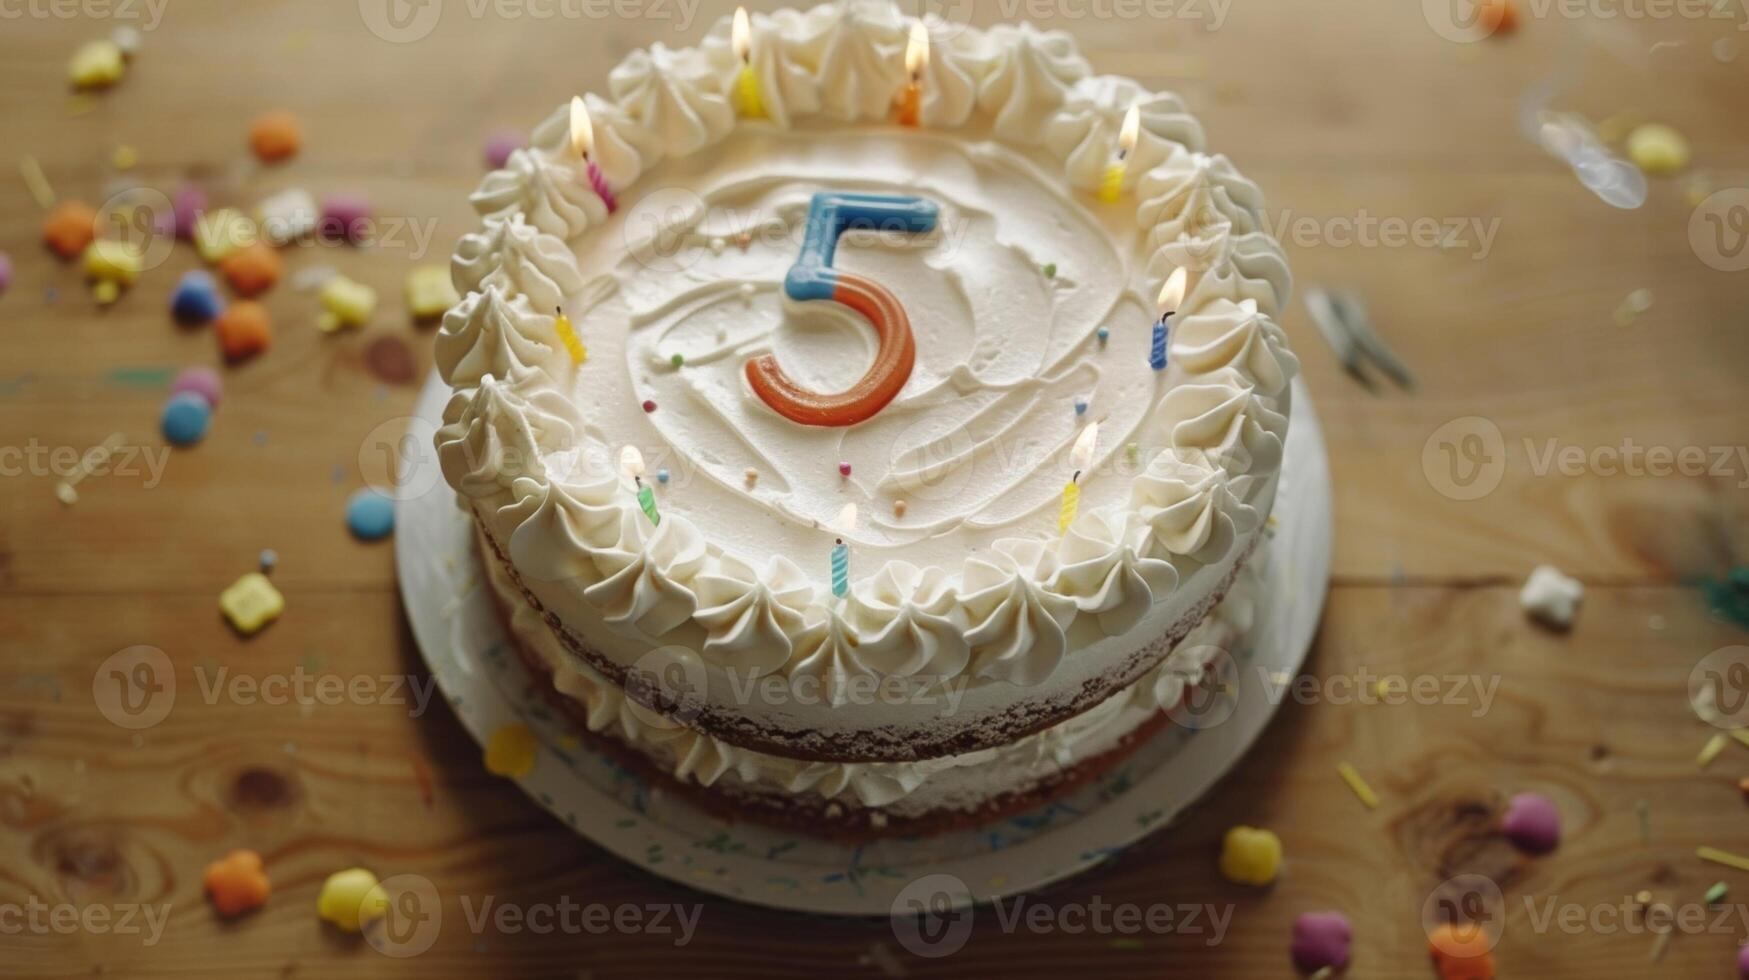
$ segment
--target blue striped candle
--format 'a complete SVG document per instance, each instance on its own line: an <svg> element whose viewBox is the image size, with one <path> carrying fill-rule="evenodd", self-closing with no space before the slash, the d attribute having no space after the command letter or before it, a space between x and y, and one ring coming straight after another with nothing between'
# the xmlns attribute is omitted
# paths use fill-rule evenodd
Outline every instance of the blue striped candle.
<svg viewBox="0 0 1749 980"><path fill-rule="evenodd" d="M832 589L834 595L841 598L848 594L849 550L843 539L837 539L836 544L831 553L831 567Z"/></svg>
<svg viewBox="0 0 1749 980"><path fill-rule="evenodd" d="M1150 364L1154 371L1164 370L1167 365L1167 347L1168 321L1171 314L1167 312L1153 325L1152 344L1150 354Z"/></svg>
<svg viewBox="0 0 1749 980"><path fill-rule="evenodd" d="M1167 365L1167 339L1171 318L1184 298L1187 281L1187 272L1184 267L1175 268L1163 286L1158 299L1159 318L1154 325L1149 362L1154 371L1164 370Z"/></svg>

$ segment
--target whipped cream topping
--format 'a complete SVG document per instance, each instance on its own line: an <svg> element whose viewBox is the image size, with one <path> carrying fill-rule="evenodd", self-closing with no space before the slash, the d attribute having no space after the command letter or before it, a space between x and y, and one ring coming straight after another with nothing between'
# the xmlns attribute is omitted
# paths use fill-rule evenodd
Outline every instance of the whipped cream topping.
<svg viewBox="0 0 1749 980"><path fill-rule="evenodd" d="M737 120L729 96L742 65L718 23L701 49L639 51L610 74L611 100L588 95L598 164L623 200L610 218L568 146L563 107L472 198L486 225L459 246L453 268L468 297L444 320L438 366L459 393L438 439L445 474L551 607L579 604L637 645L681 642L713 665L825 676L919 673L1036 686L1090 639L1125 636L1200 569L1232 561L1262 520L1285 436L1287 384L1298 367L1274 321L1291 285L1280 247L1260 229L1261 194L1222 157L1202 153L1202 131L1175 97L1092 74L1068 36L1023 25L982 32L934 24L921 131L878 125L901 86L907 20L889 3L848 3L755 17L753 61L769 120ZM856 376L873 352L854 316L790 304L780 294L811 192L824 188L917 193L943 205L941 231L929 236L848 236L839 261L894 288L918 329L918 370L893 404L866 424L842 431L795 426L767 411L741 383L740 363L771 350L798 379L832 391ZM623 444L662 448L677 480L660 494L661 523L652 527L616 457ZM1129 105L1141 107L1142 135L1126 164L1127 203L1101 206L1074 190L1098 183ZM1172 326L1169 369L1153 373L1145 354L1158 286L1178 266L1195 273ZM1060 535L1055 521L1070 442L1094 419L1102 428L1076 520ZM836 533L853 546L852 594L836 601L824 577L825 556ZM560 349L548 307L562 304L590 345L589 361L575 366ZM826 529L847 499L862 506L863 521L847 532ZM1084 419L1067 410L1077 397L1091 405Z"/></svg>

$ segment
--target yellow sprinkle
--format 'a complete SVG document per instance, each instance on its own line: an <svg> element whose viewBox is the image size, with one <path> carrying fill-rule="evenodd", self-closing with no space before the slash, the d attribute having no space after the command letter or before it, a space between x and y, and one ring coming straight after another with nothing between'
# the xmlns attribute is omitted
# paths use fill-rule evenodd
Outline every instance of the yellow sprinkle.
<svg viewBox="0 0 1749 980"><path fill-rule="evenodd" d="M39 163L34 156L27 155L21 158L19 166L21 174L31 195L38 205L45 210L53 207L57 199L56 195Z"/></svg>
<svg viewBox="0 0 1749 980"><path fill-rule="evenodd" d="M1376 809L1380 803L1376 794L1359 773L1350 763L1343 761L1337 767L1338 773L1360 801L1369 809Z"/></svg>
<svg viewBox="0 0 1749 980"><path fill-rule="evenodd" d="M1688 166L1691 156L1690 147L1685 137L1671 126L1650 123L1636 127L1628 137L1627 150L1629 158L1648 175L1669 176L1680 172Z"/></svg>
<svg viewBox="0 0 1749 980"><path fill-rule="evenodd" d="M104 279L95 283L93 287L93 297L101 305L108 305L116 302L120 294L120 288L116 280Z"/></svg>
<svg viewBox="0 0 1749 980"><path fill-rule="evenodd" d="M535 767L539 744L531 730L522 724L511 724L500 727L490 737L485 755L485 768L495 775L519 779L529 774Z"/></svg>
<svg viewBox="0 0 1749 980"><path fill-rule="evenodd" d="M132 146L123 144L116 147L112 154L112 163L115 169L125 171L131 169L138 163L139 157L137 150Z"/></svg>
<svg viewBox="0 0 1749 980"><path fill-rule="evenodd" d="M1707 846L1697 847L1696 855L1701 859L1743 871L1749 871L1749 859L1735 854Z"/></svg>
<svg viewBox="0 0 1749 980"><path fill-rule="evenodd" d="M1703 769L1712 763L1727 745L1727 736L1721 732L1712 736L1703 747L1697 757L1697 766Z"/></svg>
<svg viewBox="0 0 1749 980"><path fill-rule="evenodd" d="M1656 962L1661 959L1670 941L1671 931L1666 929L1658 933L1649 956L1650 961Z"/></svg>
<svg viewBox="0 0 1749 980"><path fill-rule="evenodd" d="M1743 728L1730 730L1730 737L1749 748L1749 729Z"/></svg>

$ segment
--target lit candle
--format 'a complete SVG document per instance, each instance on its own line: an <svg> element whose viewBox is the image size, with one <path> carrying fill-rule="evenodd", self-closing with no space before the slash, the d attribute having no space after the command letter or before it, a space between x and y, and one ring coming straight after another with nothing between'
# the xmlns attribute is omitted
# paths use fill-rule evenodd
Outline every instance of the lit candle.
<svg viewBox="0 0 1749 980"><path fill-rule="evenodd" d="M830 564L833 595L840 598L844 597L849 592L849 549L843 537L838 537L831 553ZM834 525L842 533L847 533L854 529L857 522L857 506L853 503L847 503L841 511Z"/></svg>
<svg viewBox="0 0 1749 980"><path fill-rule="evenodd" d="M1086 426L1071 449L1071 465L1074 471L1070 480L1064 487L1062 504L1059 517L1059 531L1065 531L1077 516L1080 497L1079 478L1090 463L1097 443L1099 422L1093 422Z"/></svg>
<svg viewBox="0 0 1749 980"><path fill-rule="evenodd" d="M620 463L622 471L633 480L637 490L636 496L642 510L654 526L659 526L661 519L655 500L654 489L643 484L641 478L645 471L645 465L642 455L636 447L628 445L622 451Z"/></svg>
<svg viewBox="0 0 1749 980"><path fill-rule="evenodd" d="M557 316L555 326L555 330L562 344L569 353L574 364L583 364L587 359L587 351L567 316L563 313L562 308L557 308Z"/></svg>
<svg viewBox="0 0 1749 980"><path fill-rule="evenodd" d="M1127 156L1136 146L1139 136L1140 120L1138 107L1132 105L1125 116L1120 133L1118 151L1114 160L1106 168L1098 195L1100 200L1106 203L1115 203L1120 196L1127 167Z"/></svg>
<svg viewBox="0 0 1749 980"><path fill-rule="evenodd" d="M1179 267L1169 276L1160 293L1158 302L1161 315L1154 325L1149 362L1154 371L1164 370L1167 365L1167 337L1170 318L1184 298L1187 274L1183 267Z"/></svg>
<svg viewBox="0 0 1749 980"><path fill-rule="evenodd" d="M928 65L929 51L929 35L922 21L913 21L905 57L906 68L909 80L899 96L899 121L901 125L915 127L920 126L922 94L921 82L923 70Z"/></svg>
<svg viewBox="0 0 1749 980"><path fill-rule="evenodd" d="M591 186L611 214L617 210L617 200L610 186L591 156L593 145L593 127L582 97L573 96L570 108L570 134L573 147L584 163Z"/></svg>
<svg viewBox="0 0 1749 980"><path fill-rule="evenodd" d="M744 7L738 7L734 16L731 34L733 50L741 62L737 78L737 101L740 114L749 119L762 119L767 117L756 74L751 64L751 31L749 15Z"/></svg>

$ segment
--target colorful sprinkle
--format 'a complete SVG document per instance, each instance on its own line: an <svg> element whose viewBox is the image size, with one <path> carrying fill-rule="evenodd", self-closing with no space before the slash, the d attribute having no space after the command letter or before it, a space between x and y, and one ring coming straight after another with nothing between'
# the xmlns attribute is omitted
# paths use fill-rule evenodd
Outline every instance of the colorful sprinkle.
<svg viewBox="0 0 1749 980"><path fill-rule="evenodd" d="M346 523L349 530L355 537L363 541L374 541L383 539L393 532L395 524L395 513L392 501L367 487L354 493L346 506Z"/></svg>
<svg viewBox="0 0 1749 980"><path fill-rule="evenodd" d="M1728 893L1729 885L1725 882L1720 880L1707 889L1703 896L1705 903L1709 905L1715 905L1722 901Z"/></svg>
<svg viewBox="0 0 1749 980"><path fill-rule="evenodd" d="M221 611L236 631L245 636L254 635L279 617L285 608L284 598L263 574L251 572L244 575L220 594L219 603Z"/></svg>
<svg viewBox="0 0 1749 980"><path fill-rule="evenodd" d="M1109 342L1110 332L1109 328L1101 327L1096 330L1096 336L1099 343L1102 347L1106 346Z"/></svg>
<svg viewBox="0 0 1749 980"><path fill-rule="evenodd" d="M837 466L839 474L843 477L849 477L852 472L852 464L848 461L840 461Z"/></svg>
<svg viewBox="0 0 1749 980"><path fill-rule="evenodd" d="M1722 733L1715 733L1703 746L1697 756L1696 762L1698 767L1703 769L1709 766L1722 752L1728 744L1727 736Z"/></svg>
<svg viewBox="0 0 1749 980"><path fill-rule="evenodd" d="M277 566L279 558L276 550L270 548L261 550L258 560L260 570L264 573L268 573L274 570Z"/></svg>
<svg viewBox="0 0 1749 980"><path fill-rule="evenodd" d="M749 488L756 483L759 477L758 471L753 468L747 468L744 472L744 479Z"/></svg>
<svg viewBox="0 0 1749 980"><path fill-rule="evenodd" d="M1343 761L1337 767L1338 774L1349 787L1356 797L1369 809L1376 809L1380 803L1376 794L1359 773L1349 762Z"/></svg>
<svg viewBox="0 0 1749 980"><path fill-rule="evenodd" d="M4 294L10 287L13 279L14 270L12 259L8 253L0 250L0 294Z"/></svg>
<svg viewBox="0 0 1749 980"><path fill-rule="evenodd" d="M489 738L485 754L485 768L494 775L511 778L522 778L532 772L537 761L539 744L532 731L526 726L519 724L510 724L498 728Z"/></svg>
<svg viewBox="0 0 1749 980"><path fill-rule="evenodd" d="M132 169L139 162L139 155L137 149L130 145L123 144L117 146L112 152L111 161L112 165L116 170L125 171Z"/></svg>
<svg viewBox="0 0 1749 980"><path fill-rule="evenodd" d="M1687 168L1691 158L1691 151L1687 140L1681 133L1668 125L1649 123L1638 127L1629 134L1627 142L1627 153L1632 162L1647 174L1655 176L1672 176Z"/></svg>
<svg viewBox="0 0 1749 980"><path fill-rule="evenodd" d="M193 392L182 392L172 397L165 406L161 420L161 428L164 436L172 445L189 446L198 442L206 435L211 415L211 407L205 398Z"/></svg>
<svg viewBox="0 0 1749 980"><path fill-rule="evenodd" d="M1560 814L1553 802L1541 794L1526 792L1513 796L1502 819L1502 831L1517 848L1531 854L1545 854L1555 849L1560 840Z"/></svg>
<svg viewBox="0 0 1749 980"><path fill-rule="evenodd" d="M666 485L669 483L671 478L669 470L665 468L657 469L656 477L659 484Z"/></svg>
<svg viewBox="0 0 1749 980"><path fill-rule="evenodd" d="M1088 409L1088 403L1085 399L1077 398L1074 402L1074 411L1077 416L1084 415Z"/></svg>
<svg viewBox="0 0 1749 980"><path fill-rule="evenodd" d="M670 363L673 368L678 369L683 368L685 361L684 355L680 353L674 353L670 358Z"/></svg>
<svg viewBox="0 0 1749 980"><path fill-rule="evenodd" d="M324 882L317 899L317 913L322 920L331 923L344 932L357 933L367 924L384 916L387 911L387 897L375 875L366 869L354 868L334 873Z"/></svg>
<svg viewBox="0 0 1749 980"><path fill-rule="evenodd" d="M218 914L223 917L230 918L258 908L264 905L271 891L270 881L264 871L262 858L255 852L248 850L237 850L207 866L203 876L203 884Z"/></svg>
<svg viewBox="0 0 1749 980"><path fill-rule="evenodd" d="M192 239L201 213L206 210L208 203L204 189L198 183L186 182L178 186L172 198L173 229L176 236L183 239Z"/></svg>
<svg viewBox="0 0 1749 980"><path fill-rule="evenodd" d="M69 79L75 88L84 90L106 88L121 80L125 72L124 55L122 49L112 41L107 39L88 42L77 48L68 63Z"/></svg>
<svg viewBox="0 0 1749 980"><path fill-rule="evenodd" d="M908 510L908 503L904 500L896 500L893 505L893 510L896 517L903 518L906 514Z"/></svg>
<svg viewBox="0 0 1749 980"><path fill-rule="evenodd" d="M642 402L642 408L645 413L654 413L657 409L656 401L647 399Z"/></svg>
<svg viewBox="0 0 1749 980"><path fill-rule="evenodd" d="M249 130L249 144L252 151L262 161L272 163L289 159L300 151L302 139L302 127L296 116L285 110L275 110L260 115L251 122Z"/></svg>
<svg viewBox="0 0 1749 980"><path fill-rule="evenodd" d="M1738 855L1708 846L1697 847L1696 856L1703 860L1733 868L1742 871L1749 871L1749 859Z"/></svg>
<svg viewBox="0 0 1749 980"><path fill-rule="evenodd" d="M1058 269L1057 265L1054 262L1045 264L1042 271L1044 275L1047 279L1055 279Z"/></svg>
<svg viewBox="0 0 1749 980"><path fill-rule="evenodd" d="M1230 829L1224 837L1219 865L1222 875L1235 883L1262 886L1273 882L1279 872L1283 850L1279 837L1271 831L1240 825Z"/></svg>

